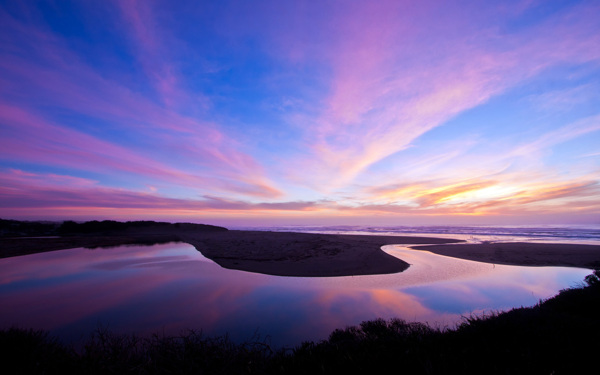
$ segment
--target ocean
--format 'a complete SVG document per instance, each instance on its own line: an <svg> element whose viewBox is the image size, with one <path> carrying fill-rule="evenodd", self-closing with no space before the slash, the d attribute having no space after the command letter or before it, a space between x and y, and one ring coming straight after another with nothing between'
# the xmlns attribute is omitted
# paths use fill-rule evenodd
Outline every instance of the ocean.
<svg viewBox="0 0 600 375"><path fill-rule="evenodd" d="M492 242L537 242L570 243L600 245L600 225L565 225L543 226L370 226L344 225L342 226L296 226L232 227L228 229L241 230L250 230L334 234L390 235L395 236L420 236L439 237L461 239L471 243Z"/></svg>

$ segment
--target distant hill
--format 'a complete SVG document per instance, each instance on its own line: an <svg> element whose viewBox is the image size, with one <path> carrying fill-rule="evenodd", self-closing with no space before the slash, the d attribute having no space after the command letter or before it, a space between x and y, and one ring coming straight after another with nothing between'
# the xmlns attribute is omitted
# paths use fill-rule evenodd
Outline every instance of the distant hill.
<svg viewBox="0 0 600 375"><path fill-rule="evenodd" d="M97 221L97 220L79 223L74 221L54 222L5 220L0 218L0 237L21 237L44 236L65 236L99 234L133 234L140 233L159 234L165 232L180 231L211 232L228 231L223 227L210 225L189 223L174 223L150 221L134 221L120 222L111 220Z"/></svg>
<svg viewBox="0 0 600 375"><path fill-rule="evenodd" d="M57 222L29 221L24 221L0 219L0 237L17 237L40 236L49 236L56 235L58 229L61 223Z"/></svg>

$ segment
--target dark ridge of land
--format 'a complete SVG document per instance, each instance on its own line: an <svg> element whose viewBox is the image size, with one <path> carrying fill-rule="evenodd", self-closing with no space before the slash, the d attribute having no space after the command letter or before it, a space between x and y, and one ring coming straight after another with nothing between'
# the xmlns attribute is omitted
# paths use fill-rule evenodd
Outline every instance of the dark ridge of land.
<svg viewBox="0 0 600 375"><path fill-rule="evenodd" d="M181 240L179 235L191 232L197 234L228 232L226 228L211 225L187 223L172 223L149 221L139 221L119 222L110 220L79 223L72 221L66 221L61 223L43 222L32 222L0 219L0 258L38 253L80 247L93 248L136 244L147 245L177 241Z"/></svg>
<svg viewBox="0 0 600 375"><path fill-rule="evenodd" d="M6 258L16 256L27 255L45 252L83 247L86 248L93 248L110 247L124 245L148 245L180 241L179 237L175 235L147 234L149 235L88 235L79 237L75 236L47 238L40 237L34 238L0 238L0 258Z"/></svg>
<svg viewBox="0 0 600 375"><path fill-rule="evenodd" d="M198 332L190 331L176 337L157 335L145 338L128 335L116 335L99 329L81 348L68 347L46 332L15 328L0 330L0 357L5 371L21 374L287 374L354 374L377 373L438 374L583 374L597 367L597 341L600 334L600 281L597 272L585 278L588 286L561 291L558 295L529 308L515 308L510 311L485 317L469 317L455 329L445 330L420 323L408 323L399 319L366 321L357 326L338 329L331 333L328 339L320 342L307 342L290 349L272 349L266 341L237 344L224 337L205 337Z"/></svg>
<svg viewBox="0 0 600 375"><path fill-rule="evenodd" d="M212 225L188 223L174 223L150 221L134 221L120 222L112 220L99 221L95 220L80 223L70 220L62 222L38 221L24 221L0 219L0 238L26 237L43 236L69 236L92 235L98 236L103 235L150 234L166 233L170 234L175 231L214 232L227 231L227 228Z"/></svg>
<svg viewBox="0 0 600 375"><path fill-rule="evenodd" d="M56 235L57 231L61 224L60 222L44 221L24 221L0 219L0 238L6 237L25 236L49 236Z"/></svg>

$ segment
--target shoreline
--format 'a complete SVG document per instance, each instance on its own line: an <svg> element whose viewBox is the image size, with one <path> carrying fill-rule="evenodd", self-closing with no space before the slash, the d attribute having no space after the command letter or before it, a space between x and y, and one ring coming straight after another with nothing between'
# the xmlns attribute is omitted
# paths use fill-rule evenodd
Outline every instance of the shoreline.
<svg viewBox="0 0 600 375"><path fill-rule="evenodd" d="M593 269L600 269L600 245L553 243L515 242L499 242L497 243L487 243L469 244L459 243L447 245L409 246L411 249L429 251L435 254L468 260L494 264L540 267L550 266L584 268Z"/></svg>
<svg viewBox="0 0 600 375"><path fill-rule="evenodd" d="M560 266L596 269L600 268L600 245L589 245L507 242L472 244L456 239L433 237L395 236L340 234L328 234L231 230L211 232L165 228L161 231L140 230L125 232L51 238L3 238L0 242L0 258L79 247L92 248L132 244L145 245L178 241L189 243L205 256L225 268L279 276L324 277L400 273L409 267L408 263L384 252L381 247L387 245L406 245L415 250L424 250L441 255L487 263L526 266Z"/></svg>

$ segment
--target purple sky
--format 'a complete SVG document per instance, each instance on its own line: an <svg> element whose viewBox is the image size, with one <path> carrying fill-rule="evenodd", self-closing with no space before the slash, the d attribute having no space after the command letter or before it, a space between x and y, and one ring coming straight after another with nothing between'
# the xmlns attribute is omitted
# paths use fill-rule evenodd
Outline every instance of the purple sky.
<svg viewBox="0 0 600 375"><path fill-rule="evenodd" d="M600 3L596 1L123 1L0 1L0 219L143 219L202 222L226 225L351 224L600 224Z"/></svg>

